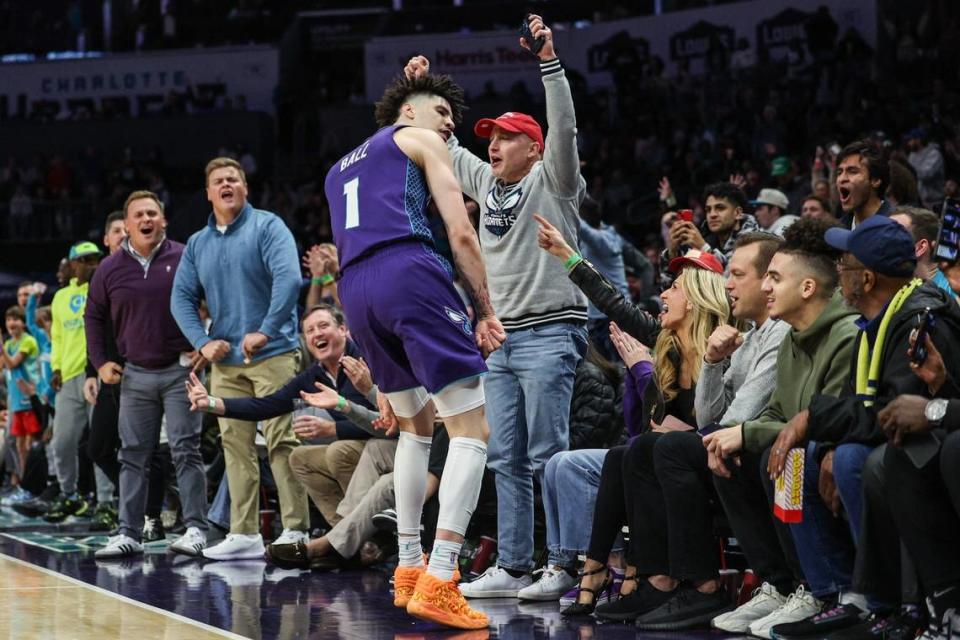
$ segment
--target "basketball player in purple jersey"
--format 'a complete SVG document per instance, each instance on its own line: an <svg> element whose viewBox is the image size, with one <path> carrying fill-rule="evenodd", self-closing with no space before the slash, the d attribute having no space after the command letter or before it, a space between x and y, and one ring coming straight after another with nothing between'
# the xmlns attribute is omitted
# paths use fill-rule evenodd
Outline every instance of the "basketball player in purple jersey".
<svg viewBox="0 0 960 640"><path fill-rule="evenodd" d="M395 574L395 605L418 617L458 628L477 629L488 626L488 617L469 608L453 578L463 537L477 502L486 455L488 433L481 376L486 372L484 357L498 348L506 336L492 308L478 237L470 224L446 144L463 109L463 91L446 76L430 76L414 80L399 79L387 89L376 109L377 121L382 128L333 166L326 177L325 187L341 268L339 292L351 331L365 356L375 380L399 420L401 430L394 468L400 563ZM428 567L424 566L419 534L434 416L442 417L451 438L439 491L440 509L436 538ZM452 281L452 268L434 249L424 210L431 195L436 203L450 239L455 265L476 307L479 319L475 333Z"/></svg>

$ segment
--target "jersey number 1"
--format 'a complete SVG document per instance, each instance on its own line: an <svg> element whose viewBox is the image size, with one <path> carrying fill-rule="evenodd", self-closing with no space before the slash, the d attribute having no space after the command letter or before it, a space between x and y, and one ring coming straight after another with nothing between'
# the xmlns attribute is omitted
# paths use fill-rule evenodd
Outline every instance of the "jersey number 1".
<svg viewBox="0 0 960 640"><path fill-rule="evenodd" d="M359 183L359 176L345 183L343 189L343 193L346 197L346 220L345 229L351 229L359 226L359 199L358 195Z"/></svg>

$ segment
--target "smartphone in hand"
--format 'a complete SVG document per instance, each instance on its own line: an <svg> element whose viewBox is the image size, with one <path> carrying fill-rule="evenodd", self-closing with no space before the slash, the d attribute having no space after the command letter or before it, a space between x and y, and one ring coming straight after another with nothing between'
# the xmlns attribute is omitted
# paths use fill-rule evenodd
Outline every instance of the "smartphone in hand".
<svg viewBox="0 0 960 640"><path fill-rule="evenodd" d="M524 18L519 31L521 37L525 40L531 51L534 55L538 55L545 43L545 37L534 38L529 26L529 18L530 14L528 13Z"/></svg>
<svg viewBox="0 0 960 640"><path fill-rule="evenodd" d="M916 339L912 351L911 358L911 362L918 366L922 365L925 361L928 354L927 349L925 344L927 335L929 335L934 325L934 316L928 306L918 317L916 332Z"/></svg>

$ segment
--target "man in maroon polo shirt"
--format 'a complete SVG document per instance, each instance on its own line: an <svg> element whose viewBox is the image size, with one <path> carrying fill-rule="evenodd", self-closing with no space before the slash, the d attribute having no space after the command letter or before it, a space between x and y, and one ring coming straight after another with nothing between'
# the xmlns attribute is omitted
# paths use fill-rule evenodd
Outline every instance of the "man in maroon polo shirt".
<svg viewBox="0 0 960 640"><path fill-rule="evenodd" d="M173 551L197 557L206 545L206 480L200 451L201 415L191 412L185 385L192 363L192 347L181 332L169 309L174 278L185 246L165 237L166 221L160 199L151 191L134 191L124 205L124 221L128 234L119 251L104 260L91 283L85 315L85 327L89 357L104 384L120 384L120 503L118 532L94 556L99 559L114 558L143 553L141 541L147 495L149 462L159 441L162 417L166 415L166 427L177 476L184 519L188 527L186 533L169 547ZM118 350L126 365L108 360L105 348L108 319L112 321Z"/></svg>

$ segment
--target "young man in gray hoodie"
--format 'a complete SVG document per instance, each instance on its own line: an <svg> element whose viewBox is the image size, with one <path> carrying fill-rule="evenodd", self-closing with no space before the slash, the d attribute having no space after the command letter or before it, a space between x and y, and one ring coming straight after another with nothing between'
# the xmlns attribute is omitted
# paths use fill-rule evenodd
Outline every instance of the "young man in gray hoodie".
<svg viewBox="0 0 960 640"><path fill-rule="evenodd" d="M570 245L578 246L578 211L587 189L579 170L574 104L564 70L554 50L552 32L537 14L527 17L533 38L545 40L538 56L545 93L548 133L545 141L540 125L531 116L513 111L475 123L475 134L489 140L487 162L460 146L453 135L448 141L455 173L465 193L481 205L480 241L486 263L492 301L508 337L500 350L489 356L485 388L491 433L487 465L495 474L498 499L498 564L475 581L461 588L465 597L513 597L532 583L533 553L533 478L542 476L545 465L554 454L568 448L569 408L576 368L587 347L587 301L583 293L567 278L564 266L536 247L537 224L532 215L537 213L559 228ZM404 69L409 78L428 72L430 62L418 55ZM570 580L569 576L544 576L548 578ZM528 43L521 38L521 46L529 50Z"/></svg>

